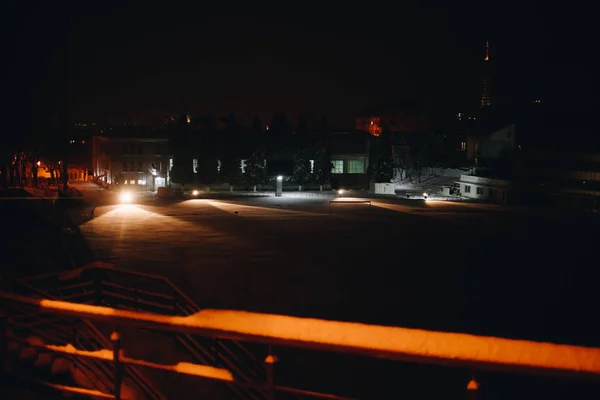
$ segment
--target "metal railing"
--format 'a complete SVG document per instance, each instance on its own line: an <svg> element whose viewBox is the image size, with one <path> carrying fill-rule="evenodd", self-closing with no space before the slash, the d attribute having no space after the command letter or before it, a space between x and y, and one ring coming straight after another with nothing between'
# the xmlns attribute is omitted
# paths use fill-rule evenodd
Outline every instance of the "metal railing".
<svg viewBox="0 0 600 400"><path fill-rule="evenodd" d="M102 262L97 262L78 269L26 278L27 283L51 294L55 298L67 301L86 304L102 305L125 310L150 312L163 315L186 316L195 314L201 310L194 302L166 278L143 273L121 270ZM268 376L268 366L256 357L252 351L237 341L206 337L197 337L187 334L175 334L174 337L179 344L195 361L205 365L222 366L228 368L238 380L250 383L266 383ZM267 394L260 386L252 387L241 387L237 385L229 385L230 390L239 398L260 400L266 398Z"/></svg>
<svg viewBox="0 0 600 400"><path fill-rule="evenodd" d="M42 317L38 314L17 305L8 312L3 309L5 321L2 325L13 330L13 338L18 342L22 342L24 337L32 335L49 343L71 343L79 348L88 351L97 351L110 346L110 341L87 320L76 318L65 318L60 316ZM95 392L107 395L114 391L115 383L115 378L113 370L108 363L97 360L83 360L76 356L67 354L66 357L89 381L95 385L95 389L87 393L88 389L76 388L73 393L89 394ZM1 276L1 289L26 295L30 298L54 299L52 295L17 279L13 279L7 276ZM154 400L164 400L164 398L156 388L141 374L134 367L128 366L124 369L131 381L146 398ZM6 339L6 331L1 334ZM69 391L69 387L64 390ZM45 383L50 386L53 384Z"/></svg>
<svg viewBox="0 0 600 400"><path fill-rule="evenodd" d="M280 386L275 383L274 364L278 361L272 350L272 346L294 346L300 348L359 354L402 361L415 361L446 366L461 366L471 369L565 377L600 379L600 349L452 333L392 327L225 310L205 310L192 316L175 317L44 299L34 299L7 293L0 293L0 302L6 312L24 309L39 315L57 315L63 317L74 317L121 326L130 326L152 330L263 343L269 345L269 351L264 361L267 367L268 381L258 383L241 380L227 368L181 362L174 365L167 365L126 357L121 352L119 331L115 330L111 336L111 347L95 351L86 351L67 344L60 346L49 344L39 339L27 339L29 345L61 354L76 355L83 358L112 361L116 375L114 397L118 399L120 395L119 386L122 377L121 366L137 365L225 382L231 385L264 393L271 399L279 392L325 398L338 399L342 397ZM472 378L466 388L473 399L480 384Z"/></svg>

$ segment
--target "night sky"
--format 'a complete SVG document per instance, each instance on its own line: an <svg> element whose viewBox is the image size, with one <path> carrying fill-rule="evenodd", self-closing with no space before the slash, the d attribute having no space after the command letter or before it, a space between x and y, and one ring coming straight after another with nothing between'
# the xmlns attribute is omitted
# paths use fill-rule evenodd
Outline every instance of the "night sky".
<svg viewBox="0 0 600 400"><path fill-rule="evenodd" d="M172 115L186 111L193 115L234 113L245 121L258 114L264 121L280 110L294 119L303 112L313 124L324 114L338 128L352 128L354 116L366 107L387 101L413 100L438 113L453 113L478 107L481 87L481 68L486 38L490 40L497 80L495 96L503 101L522 101L535 98L571 106L584 104L588 98L594 52L591 18L586 10L537 9L524 3L497 2L497 7L487 7L478 2L411 2L360 2L357 9L296 3L282 3L276 8L239 9L235 4L228 10L202 10L200 2L154 8L124 1L113 7L103 1L102 6L79 5L75 8L51 5L25 7L21 2L5 2L2 14L3 68L4 92L10 100L7 118L32 124L25 129L42 129L68 112L69 121L78 122L155 124Z"/></svg>

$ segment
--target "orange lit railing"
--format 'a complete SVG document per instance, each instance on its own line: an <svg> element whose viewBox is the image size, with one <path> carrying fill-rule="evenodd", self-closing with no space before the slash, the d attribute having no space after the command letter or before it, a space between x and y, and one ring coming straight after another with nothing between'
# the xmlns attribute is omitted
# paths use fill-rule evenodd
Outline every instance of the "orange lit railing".
<svg viewBox="0 0 600 400"><path fill-rule="evenodd" d="M23 333L27 333L50 343L72 343L79 348L94 351L109 347L112 343L87 320L62 318L55 315L42 317L33 310L16 305L9 310L2 309L4 318L3 326L18 329ZM106 395L112 391L115 383L114 370L107 363L96 360L82 360L76 356L66 356L84 376L96 386L96 392ZM146 398L156 400L164 399L160 392L134 368L126 365L125 371L132 382ZM30 298L53 298L47 293L19 280L13 279L7 276L1 276L3 290L8 290L26 294ZM61 390L90 395L94 390L66 387ZM42 381L41 384L52 387L57 390L56 385ZM22 337L18 336L15 341L20 342ZM35 384L40 382L31 382Z"/></svg>
<svg viewBox="0 0 600 400"><path fill-rule="evenodd" d="M66 317L77 317L99 322L107 322L113 325L133 326L139 328L268 344L334 351L402 361L411 361L517 373L528 373L563 377L600 378L600 349L529 341L392 327L225 310L204 310L190 316L180 317L137 312L97 306L42 299L34 299L7 293L0 293L0 302L9 310L18 307ZM221 380L240 387L256 389L271 399L276 391L281 391L327 398L339 398L331 395L303 391L275 385L273 365L277 360L274 354L267 354L265 361L268 372L268 380L264 384L240 380L228 368L189 363L180 363L173 365L156 364L123 356L120 347L120 335L116 330L112 336L112 349L102 349L95 351L83 351L72 345L52 346L39 339L27 339L28 344L59 353L113 362L117 365L140 365L210 379ZM478 385L473 380L468 386L468 390L476 392ZM117 388L115 397L119 398Z"/></svg>
<svg viewBox="0 0 600 400"><path fill-rule="evenodd" d="M125 310L142 311L174 316L184 316L193 315L201 310L198 306L165 277L117 269L104 262L96 262L78 269L42 275L26 278L27 283L47 292L58 299L77 303L103 305ZM207 365L221 365L232 371L238 379L250 383L266 383L268 376L267 367L247 347L236 341L211 337L194 337L188 334L174 333L174 338L196 362ZM241 387L237 385L229 385L231 391L241 398L248 399L265 399L266 393L260 391L260 387Z"/></svg>

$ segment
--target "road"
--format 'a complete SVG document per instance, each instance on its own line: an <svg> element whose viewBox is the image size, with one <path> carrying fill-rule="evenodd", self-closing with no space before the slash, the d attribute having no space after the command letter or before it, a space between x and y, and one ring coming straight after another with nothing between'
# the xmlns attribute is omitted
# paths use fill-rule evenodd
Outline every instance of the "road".
<svg viewBox="0 0 600 400"><path fill-rule="evenodd" d="M201 307L233 309L461 332L600 346L600 332L593 319L597 302L595 261L597 226L554 215L528 215L496 206L429 202L394 202L374 198L371 207L364 204L334 204L329 216L329 199L266 198L193 200L162 203L143 198L140 204L118 205L107 201L109 194L96 193L97 199L104 199L96 209L96 217L80 227L93 250L110 259L120 268L167 276Z"/></svg>

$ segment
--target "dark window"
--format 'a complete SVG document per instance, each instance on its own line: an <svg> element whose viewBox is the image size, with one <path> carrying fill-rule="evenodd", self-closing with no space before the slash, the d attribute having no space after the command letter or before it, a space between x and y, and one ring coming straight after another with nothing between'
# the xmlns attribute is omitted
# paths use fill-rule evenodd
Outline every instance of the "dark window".
<svg viewBox="0 0 600 400"><path fill-rule="evenodd" d="M123 155L128 155L129 153L129 148L127 144L123 144Z"/></svg>
<svg viewBox="0 0 600 400"><path fill-rule="evenodd" d="M161 143L156 143L155 147L155 151L156 155L161 155L162 153L162 148Z"/></svg>
<svg viewBox="0 0 600 400"><path fill-rule="evenodd" d="M143 166L142 162L138 162L138 172L143 172Z"/></svg>
<svg viewBox="0 0 600 400"><path fill-rule="evenodd" d="M483 188L481 187L476 187L476 194L481 195L483 194Z"/></svg>
<svg viewBox="0 0 600 400"><path fill-rule="evenodd" d="M136 153L136 148L135 144L131 144L130 147L130 154L132 154L132 155Z"/></svg>
<svg viewBox="0 0 600 400"><path fill-rule="evenodd" d="M127 162L123 162L122 168L122 172L127 172L128 168L127 167Z"/></svg>
<svg viewBox="0 0 600 400"><path fill-rule="evenodd" d="M142 144L138 144L137 148L138 154L141 154L139 155L143 154L142 149Z"/></svg>
<svg viewBox="0 0 600 400"><path fill-rule="evenodd" d="M130 171L133 172L135 171L135 166L134 162L130 162Z"/></svg>
<svg viewBox="0 0 600 400"><path fill-rule="evenodd" d="M471 191L471 186L469 185L465 185L465 193L470 193Z"/></svg>

